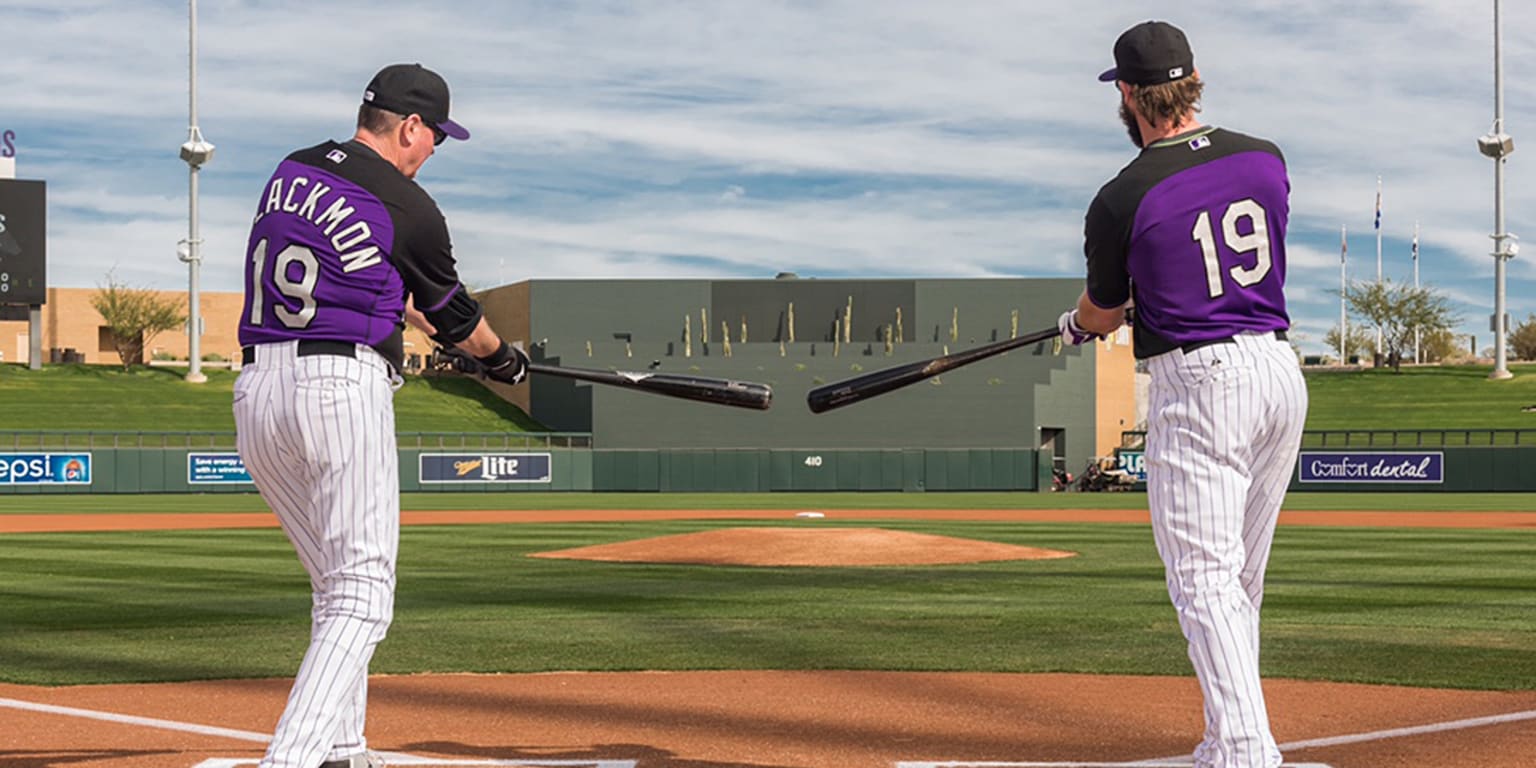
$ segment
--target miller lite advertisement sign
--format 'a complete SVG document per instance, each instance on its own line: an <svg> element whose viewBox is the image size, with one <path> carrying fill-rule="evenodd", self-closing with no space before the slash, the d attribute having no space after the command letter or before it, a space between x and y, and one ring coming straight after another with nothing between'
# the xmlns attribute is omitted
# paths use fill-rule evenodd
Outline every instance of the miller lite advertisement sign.
<svg viewBox="0 0 1536 768"><path fill-rule="evenodd" d="M426 484L551 483L551 453L496 453L470 454L424 453L419 456L419 482Z"/></svg>

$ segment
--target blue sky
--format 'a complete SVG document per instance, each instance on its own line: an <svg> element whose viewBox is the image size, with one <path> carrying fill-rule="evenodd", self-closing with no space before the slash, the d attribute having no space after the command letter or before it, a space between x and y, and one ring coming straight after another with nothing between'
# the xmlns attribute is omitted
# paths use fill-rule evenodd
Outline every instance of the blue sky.
<svg viewBox="0 0 1536 768"><path fill-rule="evenodd" d="M447 213L464 279L476 289L528 278L768 277L785 270L818 277L1059 277L1080 275L1082 214L1096 189L1131 158L1111 87L1097 83L1119 31L1149 16L1142 2L680 0L413 3L309 0L200 1L199 124L218 152L200 176L205 290L238 291L246 231L266 174L291 149L350 135L363 84L385 63L417 60L445 75L454 90L453 116L474 133L471 142L446 144L417 178ZM1481 348L1491 346L1493 163L1475 151L1493 116L1492 0L1399 0L1365 3L1255 1L1169 3L1158 12L1187 31L1207 86L1203 121L1273 139L1286 151L1293 183L1288 296L1301 348L1316 353L1338 316L1340 226L1348 226L1351 278L1375 279L1375 181L1384 179L1384 271L1390 279L1412 281L1410 241L1415 220L1421 225L1421 280L1448 295ZM187 271L174 252L187 227L187 170L176 154L187 133L187 3L122 0L11 0L0 7L0 131L15 131L18 175L50 182L50 283L94 288L110 271L129 285L184 290ZM1503 1L1506 129L1518 146L1506 167L1507 228L1535 236L1536 174L1536 4ZM1509 263L1508 309L1517 324L1536 311L1535 249Z"/></svg>

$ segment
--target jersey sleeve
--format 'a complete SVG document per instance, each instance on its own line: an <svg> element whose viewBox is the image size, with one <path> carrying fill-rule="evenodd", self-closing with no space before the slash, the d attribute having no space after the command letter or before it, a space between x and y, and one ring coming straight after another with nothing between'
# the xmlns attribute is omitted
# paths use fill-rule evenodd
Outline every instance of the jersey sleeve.
<svg viewBox="0 0 1536 768"><path fill-rule="evenodd" d="M1131 297L1130 279L1127 266L1128 222L1118 221L1101 194L1091 202L1085 218L1085 234L1084 247L1087 265L1086 293L1093 305L1106 309L1113 309L1125 304Z"/></svg>
<svg viewBox="0 0 1536 768"><path fill-rule="evenodd" d="M413 298L416 308L426 314L431 314L445 306L460 287L460 283L445 219L435 205L430 203L428 210L408 213L414 220L414 225L406 233L405 248L399 249L395 263L407 291Z"/></svg>

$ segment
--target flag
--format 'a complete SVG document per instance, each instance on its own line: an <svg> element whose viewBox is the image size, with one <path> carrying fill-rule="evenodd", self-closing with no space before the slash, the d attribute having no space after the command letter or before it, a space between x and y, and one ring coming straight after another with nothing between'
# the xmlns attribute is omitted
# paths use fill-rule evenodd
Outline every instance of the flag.
<svg viewBox="0 0 1536 768"><path fill-rule="evenodd" d="M1412 241L1412 258L1415 263L1419 260L1419 244L1417 228L1416 229Z"/></svg>
<svg viewBox="0 0 1536 768"><path fill-rule="evenodd" d="M1346 263L1347 261L1347 227L1341 227L1341 264Z"/></svg>
<svg viewBox="0 0 1536 768"><path fill-rule="evenodd" d="M1381 226L1382 206L1382 200L1381 179L1378 177L1378 187L1375 206L1375 229L1380 230Z"/></svg>

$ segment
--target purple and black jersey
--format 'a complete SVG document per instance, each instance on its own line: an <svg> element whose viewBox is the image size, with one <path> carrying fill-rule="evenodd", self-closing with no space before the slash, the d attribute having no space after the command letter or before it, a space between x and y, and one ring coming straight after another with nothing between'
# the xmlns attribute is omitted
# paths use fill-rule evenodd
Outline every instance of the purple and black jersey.
<svg viewBox="0 0 1536 768"><path fill-rule="evenodd" d="M264 188L248 242L245 303L238 336L242 345L301 339L319 339L361 343L375 348L399 370L403 359L403 311L407 294L425 311L444 305L460 288L445 220L430 195L364 144L330 142L294 152L280 164Z"/></svg>
<svg viewBox="0 0 1536 768"><path fill-rule="evenodd" d="M1285 247L1289 184L1282 154L1272 142L1217 128L1204 128L1149 145L1097 194L1086 215L1087 296L1098 307L1115 308L1134 298L1136 318L1135 357L1150 358L1189 343L1229 337L1239 333L1284 330L1290 327L1283 292L1286 266Z"/></svg>

